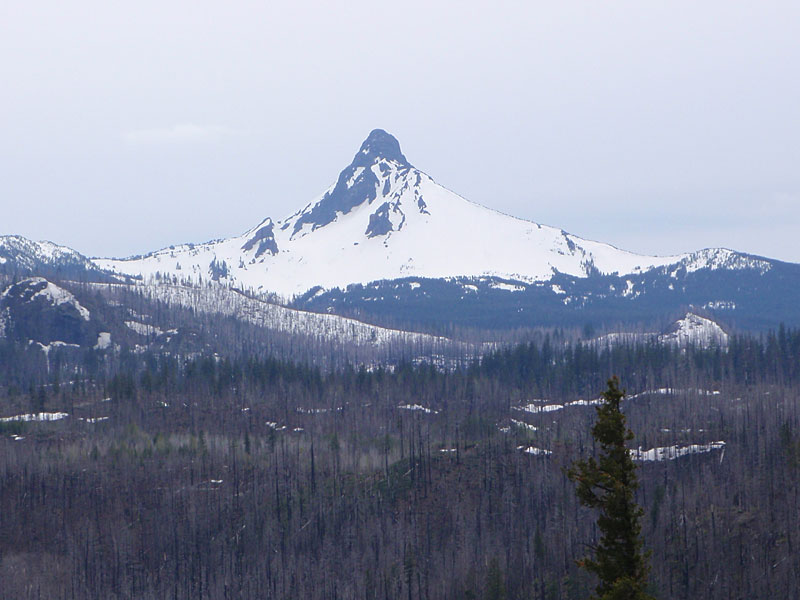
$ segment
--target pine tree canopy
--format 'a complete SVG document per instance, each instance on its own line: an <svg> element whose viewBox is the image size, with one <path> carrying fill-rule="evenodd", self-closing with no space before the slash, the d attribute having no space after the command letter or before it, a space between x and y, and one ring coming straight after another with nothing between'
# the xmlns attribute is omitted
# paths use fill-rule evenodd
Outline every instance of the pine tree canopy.
<svg viewBox="0 0 800 600"><path fill-rule="evenodd" d="M619 378L614 377L608 381L608 387L602 396L604 401L597 409L597 419L592 429L592 435L600 447L599 457L575 461L568 472L569 478L576 483L579 501L585 506L599 510L600 514L597 521L602 536L592 556L578 561L581 566L598 576L600 581L596 589L599 600L648 600L652 597L645 593L648 572L647 555L642 549L640 518L643 512L636 502L634 496L638 483L635 464L626 445L635 435L627 428L625 415L620 411L620 403L626 393L619 388Z"/></svg>

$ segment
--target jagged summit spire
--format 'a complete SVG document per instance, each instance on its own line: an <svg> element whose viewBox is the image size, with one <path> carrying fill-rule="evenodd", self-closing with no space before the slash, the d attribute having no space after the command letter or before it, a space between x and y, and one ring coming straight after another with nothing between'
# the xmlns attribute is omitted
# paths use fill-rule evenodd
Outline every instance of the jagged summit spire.
<svg viewBox="0 0 800 600"><path fill-rule="evenodd" d="M354 160L354 163L368 162L370 163L377 159L393 160L403 165L410 165L401 150L398 140L392 135L381 129L373 129L362 144L359 151Z"/></svg>

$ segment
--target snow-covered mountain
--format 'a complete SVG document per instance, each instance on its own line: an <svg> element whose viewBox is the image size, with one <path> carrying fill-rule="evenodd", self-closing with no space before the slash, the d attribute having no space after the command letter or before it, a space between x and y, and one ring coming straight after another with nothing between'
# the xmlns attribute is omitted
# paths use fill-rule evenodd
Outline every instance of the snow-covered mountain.
<svg viewBox="0 0 800 600"><path fill-rule="evenodd" d="M52 276L97 281L112 281L108 274L101 271L92 261L73 249L46 241L33 241L17 235L0 236L0 274L15 276L37 275L47 277Z"/></svg>
<svg viewBox="0 0 800 600"><path fill-rule="evenodd" d="M625 275L684 263L688 269L714 265L713 257L683 255L667 257L645 256L627 252L607 244L586 240L557 229L509 216L468 201L440 185L408 162L395 138L381 130L373 130L335 183L322 196L283 220L275 222L268 218L238 237L201 244L174 246L142 257L95 260L98 266L120 273L149 278L157 276L189 281L221 280L238 287L290 297L314 288L343 288L350 284L413 277L429 278L490 276L525 282L548 281L556 272L581 278L597 273Z"/></svg>
<svg viewBox="0 0 800 600"><path fill-rule="evenodd" d="M395 138L381 130L373 130L333 185L320 197L278 222L267 218L240 236L198 244L185 244L126 259L89 259L70 249L46 242L32 242L18 236L0 237L0 284L36 274L54 281L129 282L130 276L144 284L184 284L237 289L264 299L279 296L287 307L320 313L333 313L387 327L442 332L449 326L486 330L541 326L649 328L668 314L698 306L730 327L763 330L782 323L800 325L800 306L791 300L800 288L800 266L719 248L666 257L638 255L598 242L583 239L560 230L506 215L469 201L446 189L408 162Z"/></svg>

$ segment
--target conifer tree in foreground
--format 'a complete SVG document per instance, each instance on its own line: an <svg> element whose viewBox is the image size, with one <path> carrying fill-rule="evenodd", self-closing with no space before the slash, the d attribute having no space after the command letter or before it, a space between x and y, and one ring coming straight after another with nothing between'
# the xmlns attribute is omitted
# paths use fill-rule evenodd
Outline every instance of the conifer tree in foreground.
<svg viewBox="0 0 800 600"><path fill-rule="evenodd" d="M602 537L594 550L594 557L587 557L579 561L579 565L598 576L600 581L596 589L599 600L652 600L645 591L648 571L647 554L643 552L640 538L642 509L635 503L634 494L638 486L636 467L625 444L634 437L632 431L626 427L626 418L619 408L625 392L619 389L619 381L616 376L608 381L608 388L603 394L604 403L597 408L597 419L592 429L592 435L600 447L600 456L574 462L568 473L569 478L576 483L579 501L585 506L599 510L598 525Z"/></svg>

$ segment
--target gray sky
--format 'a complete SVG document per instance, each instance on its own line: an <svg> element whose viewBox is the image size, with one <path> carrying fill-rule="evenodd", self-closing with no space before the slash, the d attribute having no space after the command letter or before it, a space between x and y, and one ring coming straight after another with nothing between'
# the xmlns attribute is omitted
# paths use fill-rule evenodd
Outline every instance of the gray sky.
<svg viewBox="0 0 800 600"><path fill-rule="evenodd" d="M185 241L197 242L241 233L265 217L282 218L308 202L332 183L371 129L382 127L396 136L409 160L448 188L486 206L639 252L663 255L718 245L800 263L800 2L718 2L494 2L324 2L54 2L0 1L0 234L14 233L68 245L88 255L130 255Z"/></svg>

